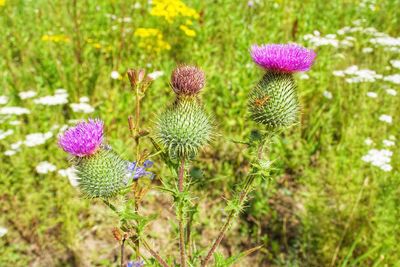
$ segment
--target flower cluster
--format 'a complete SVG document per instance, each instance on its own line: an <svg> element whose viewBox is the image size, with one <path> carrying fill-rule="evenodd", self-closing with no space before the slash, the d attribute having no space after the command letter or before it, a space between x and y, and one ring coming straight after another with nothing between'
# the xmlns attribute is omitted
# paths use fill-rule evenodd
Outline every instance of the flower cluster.
<svg viewBox="0 0 400 267"><path fill-rule="evenodd" d="M164 40L162 32L160 30L153 28L139 28L134 32L134 36L139 37L140 39L138 46L143 49L149 52L155 51L153 52L159 53L164 50L169 50L171 49L171 45L167 42Z"/></svg>
<svg viewBox="0 0 400 267"><path fill-rule="evenodd" d="M167 22L172 23L176 17L185 17L189 18L198 19L199 15L196 10L187 6L187 5L180 0L153 0L152 2L153 6L151 10L150 14L154 16L163 17Z"/></svg>
<svg viewBox="0 0 400 267"><path fill-rule="evenodd" d="M66 43L70 42L70 38L68 36L60 34L58 35L51 35L45 34L47 35L43 35L41 39L43 40L41 41L49 42L62 43Z"/></svg>

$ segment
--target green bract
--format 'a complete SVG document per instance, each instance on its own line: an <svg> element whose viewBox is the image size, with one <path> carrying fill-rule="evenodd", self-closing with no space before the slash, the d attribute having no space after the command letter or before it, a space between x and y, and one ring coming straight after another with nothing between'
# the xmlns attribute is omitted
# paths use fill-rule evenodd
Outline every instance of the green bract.
<svg viewBox="0 0 400 267"><path fill-rule="evenodd" d="M296 89L296 85L291 74L287 73L267 72L255 88L254 87L250 93L249 102L249 109L253 120L270 128L276 128L289 126L296 122L298 118L299 104Z"/></svg>
<svg viewBox="0 0 400 267"><path fill-rule="evenodd" d="M126 185L128 177L127 166L127 162L120 158L118 154L111 150L100 149L98 152L91 156L81 158L77 159L76 164L77 175L80 179L79 182L79 186L84 195L91 198L101 197L102 198L109 198L118 194L122 188Z"/></svg>
<svg viewBox="0 0 400 267"><path fill-rule="evenodd" d="M165 147L172 159L191 159L195 157L199 149L210 140L212 128L209 117L204 113L203 109L196 99L183 99L175 102L173 106L164 113L161 116L158 123L158 137Z"/></svg>

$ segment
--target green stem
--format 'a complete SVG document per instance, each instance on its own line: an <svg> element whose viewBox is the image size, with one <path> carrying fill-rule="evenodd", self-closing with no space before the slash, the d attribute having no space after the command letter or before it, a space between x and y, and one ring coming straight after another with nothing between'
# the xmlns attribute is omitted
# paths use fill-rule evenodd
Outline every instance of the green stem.
<svg viewBox="0 0 400 267"><path fill-rule="evenodd" d="M205 267L211 259L211 258L215 251L218 247L222 240L231 223L232 219L236 217L238 213L234 212L236 211L231 211L228 216L227 220L221 228L217 237L207 254L201 265L201 267ZM246 198L247 194L251 191L251 187L255 179L257 170L253 169L251 173L249 174L245 184L244 185L240 193L239 204L241 206ZM257 150L257 158L258 160L262 159L263 153L263 148L265 143L265 139L259 143L259 146Z"/></svg>
<svg viewBox="0 0 400 267"><path fill-rule="evenodd" d="M184 215L182 210L180 210L179 227L179 243L180 253L181 263L181 267L185 267L186 265L185 245L184 238L184 230L183 219ZM183 193L184 187L184 179L185 163L185 159L183 159L182 158L180 167L178 173L178 184L179 192Z"/></svg>

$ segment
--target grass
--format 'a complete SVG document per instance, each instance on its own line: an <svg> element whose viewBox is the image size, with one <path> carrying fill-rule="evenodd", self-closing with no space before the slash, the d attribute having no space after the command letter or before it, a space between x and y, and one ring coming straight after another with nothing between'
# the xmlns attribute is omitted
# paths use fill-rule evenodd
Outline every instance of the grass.
<svg viewBox="0 0 400 267"><path fill-rule="evenodd" d="M77 102L80 96L88 96L96 111L90 115L105 120L110 144L127 158L134 158L133 143L129 137L126 117L133 112L134 98L125 75L120 81L109 78L111 71L116 70L123 74L128 68L146 67L149 71L161 70L166 74L157 79L145 97L142 115L144 126L151 130L158 115L172 99L173 95L168 85L170 73L177 63L194 63L203 68L207 76L207 86L202 96L208 112L214 116L218 136L194 164L191 172L200 206L206 208L207 216L201 216L196 239L203 244L205 237L213 238L221 222L208 219L220 217L224 202L221 197L229 197L233 185L241 179L248 166L248 156L242 146L229 141L245 139L256 126L248 118L246 103L248 93L262 75L251 61L248 51L251 43L296 42L309 46L302 37L317 30L323 35L332 33L361 19L363 28L371 27L395 37L399 36L399 1L376 1L375 9L362 8L357 1L260 1L250 8L245 1L192 1L187 3L201 14L198 21L194 21L195 37L186 36L179 28L179 21L168 24L161 17L150 16L148 3L144 0L138 10L125 1L14 1L0 6L0 71L0 95L9 96L9 106L22 106L30 109L32 114L15 117L23 123L12 127L6 122L0 123L0 130L14 129L14 134L0 141L0 190L1 212L0 225L8 229L7 234L0 238L0 265L5 266L117 266L118 248L110 233L116 218L99 203L82 198L66 179L54 173L39 176L34 169L39 162L46 160L61 168L66 168L68 163L64 153L58 149L54 138L43 145L31 148L24 147L15 155L10 157L3 155L13 142L23 140L28 133L49 131L52 126L89 116L73 112L67 105L53 106L39 106L28 100L20 100L17 93L32 88L41 96L52 94L59 86L68 90L70 102ZM272 181L257 189L249 206L228 235L220 251L230 255L261 244L263 248L242 262L243 266L251 263L256 266L400 266L399 248L399 151L397 143L393 148L392 171L385 172L360 160L371 149L363 143L369 136L380 149L382 140L394 135L399 139L398 115L399 97L387 95L384 90L386 85L398 90L398 85L379 80L369 83L346 83L344 79L331 73L355 65L386 75L398 73L396 68L387 69L390 60L399 58L399 53L387 51L382 47L374 47L373 53L365 54L361 48L372 47L369 34L357 32L346 34L355 38L353 47L320 46L316 50L318 57L306 80L298 79L302 108L301 124L291 128L275 139L270 157L275 160ZM139 47L140 40L133 35L137 27L151 27L159 29L172 48L159 54L147 52ZM168 210L170 203L165 198L162 205L157 203L162 196L156 194L148 197L144 209L160 214L159 222L174 230L175 225L167 220L163 210ZM162 240L161 235L170 233L156 225L155 243L163 255L176 253L174 245ZM46 42L41 39L46 34L62 34L69 38L69 42ZM393 115L393 124L387 124L378 120L381 114ZM156 164L156 172L161 175L166 174L166 168ZM378 92L378 99L366 97L368 91ZM332 91L333 99L323 97L323 91ZM130 17L132 22L120 23L118 18Z"/></svg>

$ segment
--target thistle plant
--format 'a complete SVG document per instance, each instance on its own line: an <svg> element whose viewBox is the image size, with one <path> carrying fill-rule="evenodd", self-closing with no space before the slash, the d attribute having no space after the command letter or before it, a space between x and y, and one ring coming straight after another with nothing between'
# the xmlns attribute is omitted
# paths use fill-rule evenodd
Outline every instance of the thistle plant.
<svg viewBox="0 0 400 267"><path fill-rule="evenodd" d="M178 177L178 189L181 194L185 189L184 179L185 177L185 163L195 157L200 149L209 142L211 134L211 124L209 118L205 113L199 99L199 93L205 84L205 75L200 69L194 66L188 66L184 65L178 67L173 71L171 79L171 86L176 95L176 99L172 106L163 113L160 118L158 124L158 139L161 141L171 160L176 160L179 162ZM186 198L179 197L177 202L177 215L179 223L179 231L181 266L186 267L186 257L184 237L185 209L187 202Z"/></svg>
<svg viewBox="0 0 400 267"><path fill-rule="evenodd" d="M200 94L206 83L205 73L197 67L188 65L178 66L172 73L170 85L176 97L167 108L158 117L154 133L141 128L140 113L141 102L151 83L144 70L128 70L128 75L135 98L135 117L129 115L128 122L130 133L135 145L134 150L136 159L132 161L125 160L104 141L104 123L98 119L90 119L79 123L60 136L58 143L61 148L70 154L79 179L79 186L83 195L89 198L100 198L119 217L119 225L113 231L114 238L121 244L121 266L207 266L214 256L215 266L230 266L242 257L251 253L261 247L256 247L240 254L226 259L220 255L215 253L234 219L243 211L250 192L262 183L269 174L271 162L266 154L271 137L298 121L299 103L296 84L292 73L309 70L315 58L315 52L293 44L253 46L251 52L252 60L266 71L263 76L250 92L248 102L250 118L260 125L259 134L252 137L250 142L242 142L252 154L250 171L241 181L225 209L228 215L219 232L204 254L204 248L190 245L191 222L196 205L190 187L186 170L204 147L209 144L213 134L212 120L203 107ZM172 195L178 224L179 256L179 264L170 254L166 260L147 243L147 225L154 219L153 215L145 216L140 214L140 205L147 192L153 189L158 189ZM172 177L160 177L147 170L152 167L154 157L161 159L171 169ZM133 248L135 259L125 264L125 243ZM141 149L143 138L148 138L154 149ZM143 257L140 249L146 249L155 260L151 260ZM160 180L162 186L152 186L153 177Z"/></svg>

